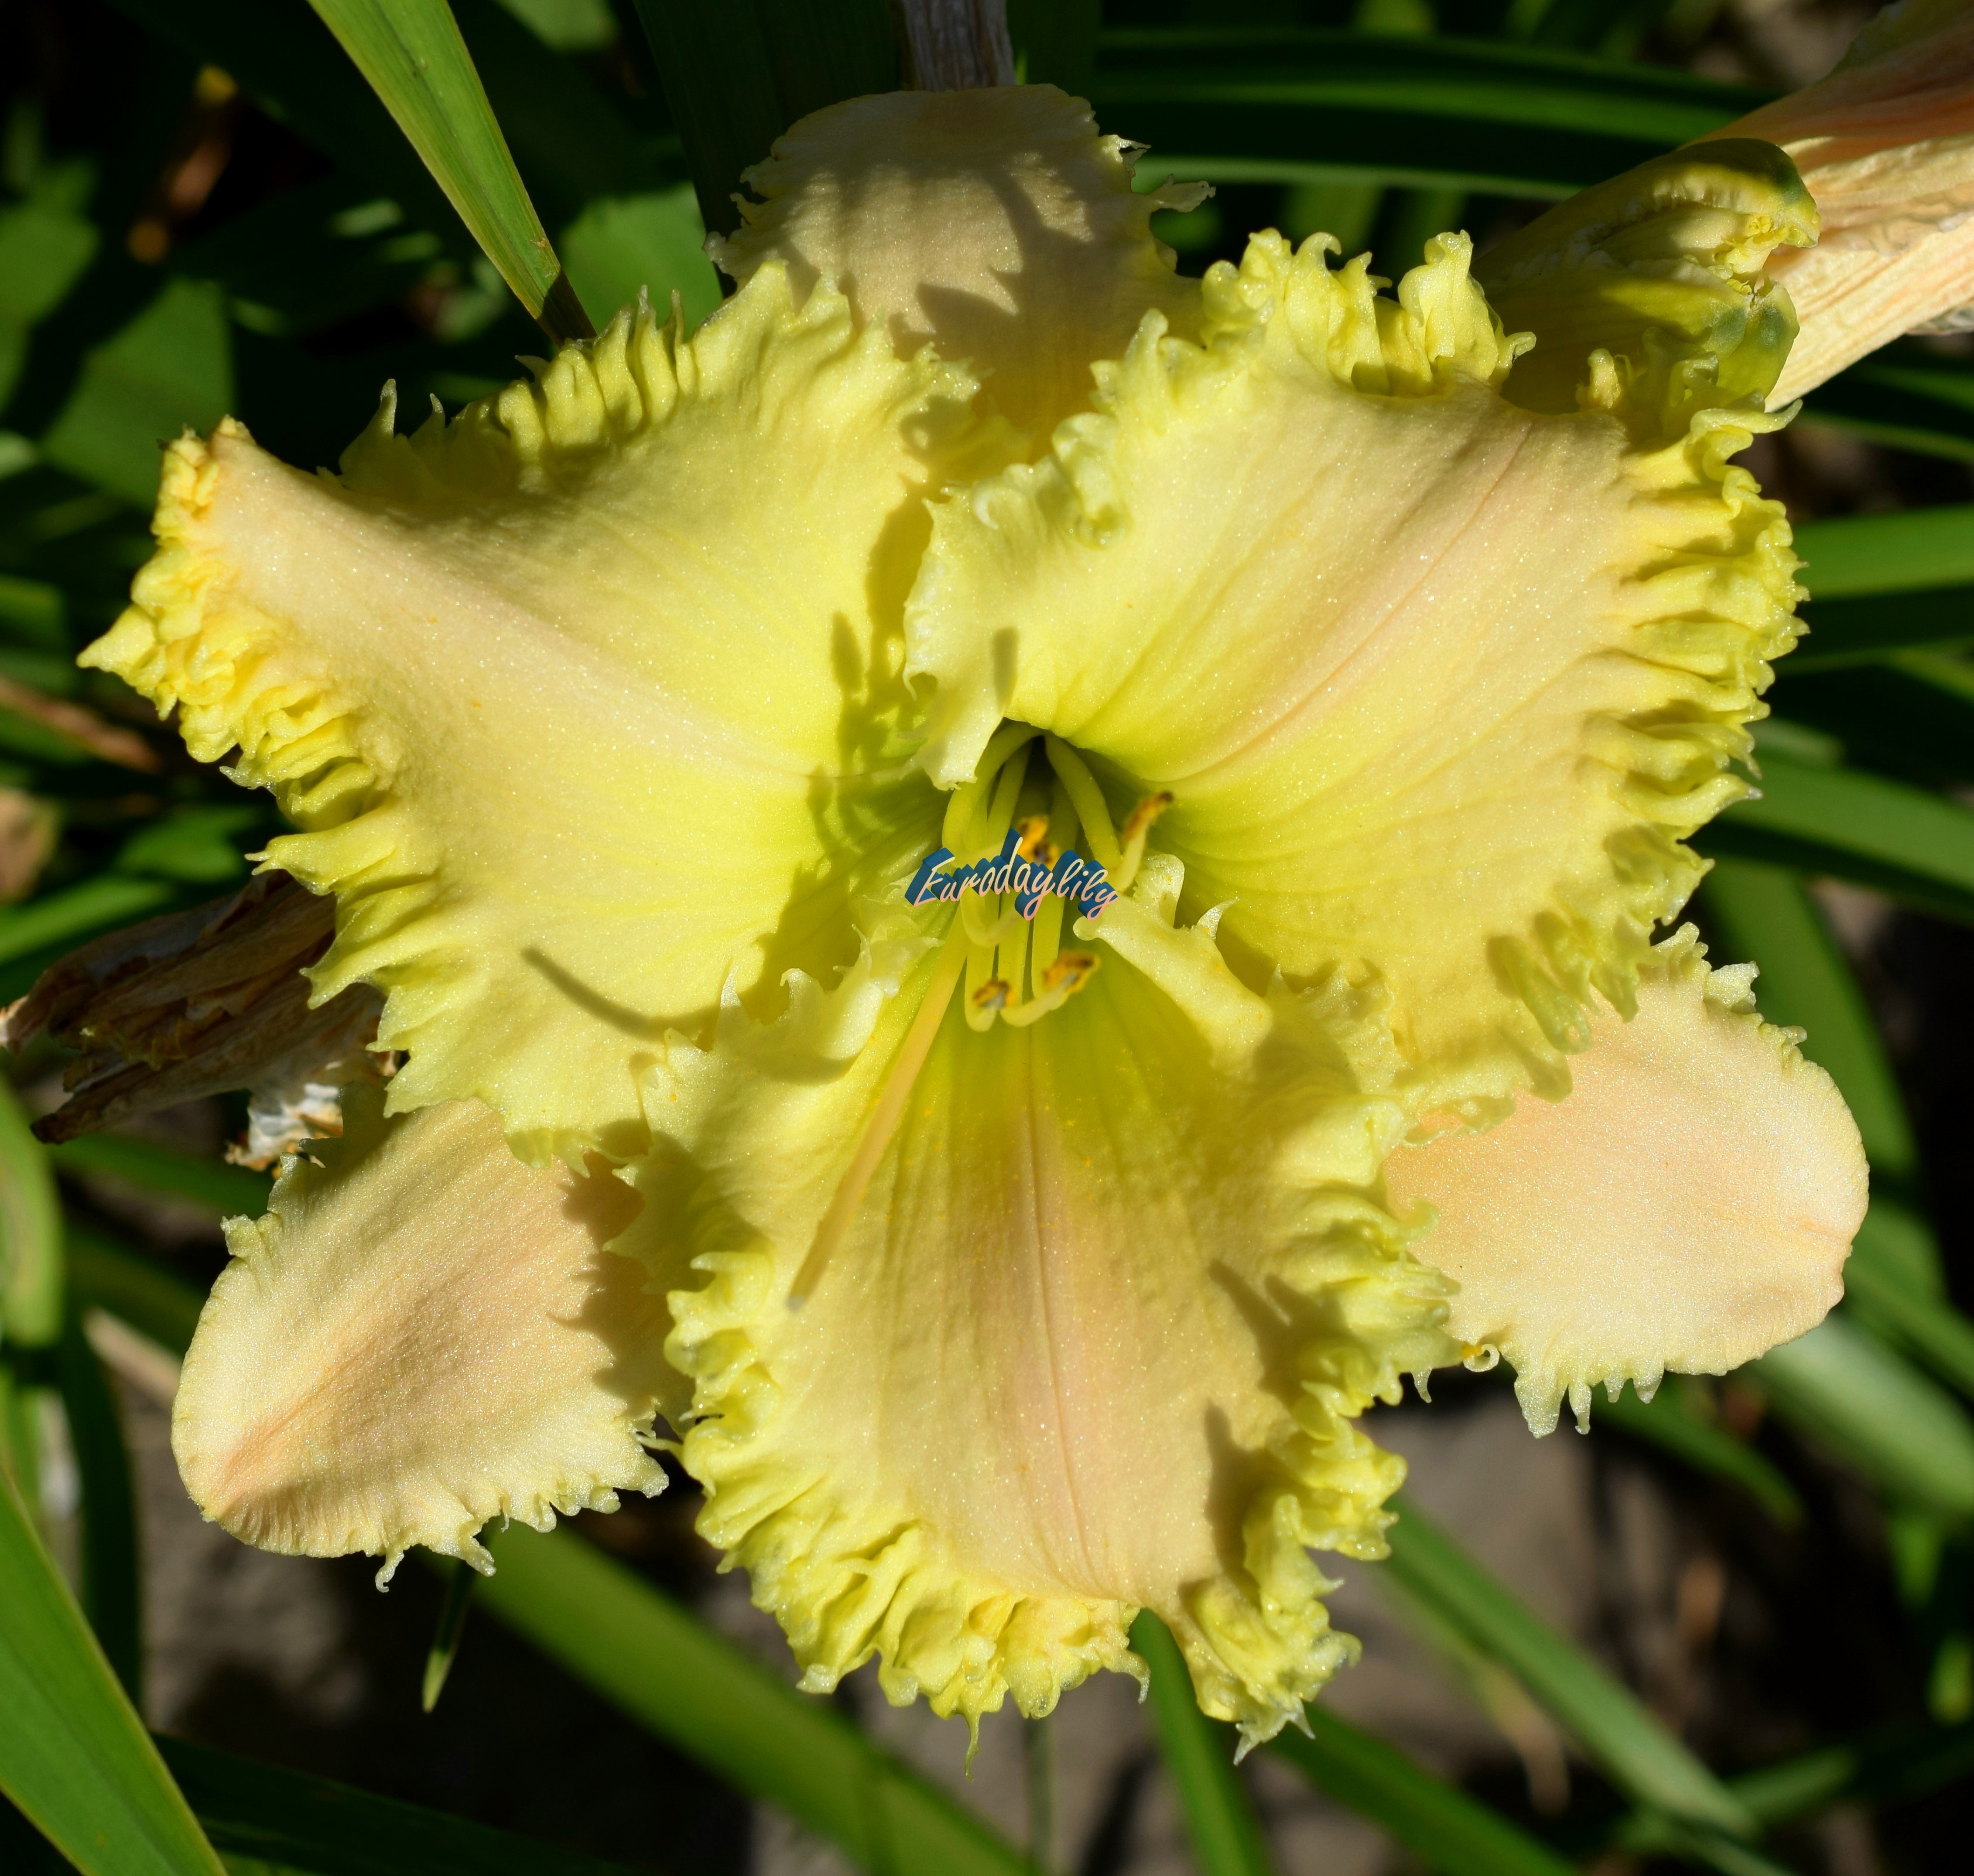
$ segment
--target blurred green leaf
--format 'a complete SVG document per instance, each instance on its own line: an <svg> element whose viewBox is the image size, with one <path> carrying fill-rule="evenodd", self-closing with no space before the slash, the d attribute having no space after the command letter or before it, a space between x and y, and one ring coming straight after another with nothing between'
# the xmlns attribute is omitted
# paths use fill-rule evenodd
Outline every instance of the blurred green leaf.
<svg viewBox="0 0 1974 1876"><path fill-rule="evenodd" d="M826 1702L797 1693L651 1586L569 1530L539 1535L520 1525L487 1537L498 1567L477 1592L483 1605L637 1721L667 1740L742 1791L776 1804L870 1871L936 1870L943 1876L1031 1876L1026 1858L950 1799L879 1750Z"/></svg>
<svg viewBox="0 0 1974 1876"><path fill-rule="evenodd" d="M1795 530L1795 549L1806 565L1799 576L1815 600L1897 593L1974 582L1974 504L1937 506L1806 523Z"/></svg>
<svg viewBox="0 0 1974 1876"><path fill-rule="evenodd" d="M886 0L844 0L825 8L806 0L634 0L673 120L679 130L703 219L714 232L730 232L738 224L733 197L745 169L767 156L775 139L798 117L846 98L894 90L900 79L893 16Z"/></svg>
<svg viewBox="0 0 1974 1876"><path fill-rule="evenodd" d="M1962 921L1974 920L1974 812L1932 793L1854 769L1802 760L1768 743L1760 748L1760 797L1738 803L1707 828L1695 843L1705 853L1763 861L1874 886L1916 907Z"/></svg>
<svg viewBox="0 0 1974 1876"><path fill-rule="evenodd" d="M1799 1339L1772 1350L1743 1371L1762 1385L1781 1417L1854 1468L1885 1494L1957 1523L1974 1516L1974 1426L1952 1397L1898 1354L1861 1332L1840 1311Z"/></svg>
<svg viewBox="0 0 1974 1876"><path fill-rule="evenodd" d="M99 237L93 224L74 209L57 202L32 199L0 210L0 408L5 408L25 360L28 334L34 325L61 303L93 257Z"/></svg>
<svg viewBox="0 0 1974 1876"><path fill-rule="evenodd" d="M21 1348L45 1348L54 1345L61 1333L64 1311L60 1213L45 1150L30 1132L28 1120L11 1087L0 1081L0 1339Z"/></svg>
<svg viewBox="0 0 1974 1876"><path fill-rule="evenodd" d="M607 0L500 0L506 11L524 23L544 44L563 52L598 50L613 42L618 34L617 22Z"/></svg>
<svg viewBox="0 0 1974 1876"><path fill-rule="evenodd" d="M1852 760L1926 787L1952 787L1974 782L1974 661L1957 650L1906 650L1833 658L1820 667L1795 670L1793 654L1784 670L1784 681L1770 697L1772 707L1789 719L1835 735ZM1882 605L1887 616L1898 610L1902 602L1852 603ZM1974 591L1969 592L1969 618L1974 622Z"/></svg>
<svg viewBox="0 0 1974 1876"><path fill-rule="evenodd" d="M1805 402L1805 420L1825 423L1881 444L1959 461L1974 461L1974 361L1944 355L1909 340L1868 356L1810 394Z"/></svg>
<svg viewBox="0 0 1974 1876"><path fill-rule="evenodd" d="M1446 1876L1573 1876L1572 1865L1488 1806L1422 1769L1397 1749L1336 1717L1319 1704L1307 1709L1307 1734L1285 1730L1269 1747L1333 1798L1376 1824L1431 1869Z"/></svg>
<svg viewBox="0 0 1974 1876"><path fill-rule="evenodd" d="M69 398L39 444L48 461L138 506L149 508L156 496L161 448L186 428L207 431L228 411L234 395L230 337L223 297L209 282L171 280L135 319L87 356Z"/></svg>
<svg viewBox="0 0 1974 1876"><path fill-rule="evenodd" d="M221 1876L222 1867L166 1768L38 1538L11 1481L0 1476L0 1788L86 1876Z"/></svg>
<svg viewBox="0 0 1974 1876"><path fill-rule="evenodd" d="M139 829L124 843L114 863L119 872L150 874L195 884L223 883L245 876L249 867L241 851L241 837L261 819L261 810L254 804L185 805Z"/></svg>
<svg viewBox="0 0 1974 1876"><path fill-rule="evenodd" d="M310 0L385 105L472 234L521 303L558 343L592 330L541 225L451 10L444 0Z"/></svg>
<svg viewBox="0 0 1974 1876"><path fill-rule="evenodd" d="M632 1876L623 1866L313 1776L261 1763L181 1740L160 1735L156 1746L215 1845L228 1858L316 1876Z"/></svg>
<svg viewBox="0 0 1974 1876"><path fill-rule="evenodd" d="M1131 1646L1149 1665L1153 1721L1166 1767L1177 1791L1195 1860L1203 1876L1267 1876L1272 1866L1264 1838L1235 1766L1235 1733L1230 1727L1210 1720L1200 1710L1182 1655L1169 1632L1156 1616L1146 1611L1138 1616L1130 1631Z"/></svg>
<svg viewBox="0 0 1974 1876"><path fill-rule="evenodd" d="M1974 1399L1974 1324L1947 1299L1940 1278L1938 1249L1930 1228L1914 1214L1888 1199L1874 1198L1845 1269L1845 1286L1854 1311L1865 1326L1913 1354L1932 1373L1969 1399Z"/></svg>
<svg viewBox="0 0 1974 1876"><path fill-rule="evenodd" d="M1094 76L1101 13L1100 0L1008 0L1008 24L1018 74L1023 83L1054 84L1076 97L1087 96Z"/></svg>
<svg viewBox="0 0 1974 1876"><path fill-rule="evenodd" d="M80 1484L80 1599L84 1612L116 1678L135 1704L142 1701L141 1594L138 1526L131 1468L116 1402L98 1359L83 1334L79 1314L72 1311L64 1327L59 1358L60 1390Z"/></svg>
<svg viewBox="0 0 1974 1876"><path fill-rule="evenodd" d="M1878 1176L1910 1181L1917 1172L1917 1149L1899 1086L1874 1022L1846 960L1802 881L1787 868L1725 858L1717 861L1702 887L1702 903L1716 965L1753 959L1759 966L1756 1002L1768 1021L1805 1029L1805 1053L1831 1073L1858 1122L1867 1159Z"/></svg>
<svg viewBox="0 0 1974 1876"><path fill-rule="evenodd" d="M1379 33L1211 28L1114 29L1101 36L1092 100L1106 128L1152 144L1159 164L1212 179L1317 182L1362 179L1538 198L1564 196L1733 120L1768 95L1662 68L1478 40L1398 37Z"/></svg>
<svg viewBox="0 0 1974 1876"><path fill-rule="evenodd" d="M55 945L71 945L95 933L134 921L163 909L178 897L174 887L165 882L103 874L23 905L0 908L0 963L16 959Z"/></svg>
<svg viewBox="0 0 1974 1876"><path fill-rule="evenodd" d="M257 1216L264 1212L271 1182L269 1175L199 1156L182 1153L149 1140L121 1134L93 1132L44 1149L56 1169L66 1173L110 1175L144 1188L187 1198L225 1215Z"/></svg>
<svg viewBox="0 0 1974 1876"><path fill-rule="evenodd" d="M601 326L620 308L634 303L640 289L646 289L662 318L670 292L678 290L688 327L695 326L720 304L718 277L703 251L704 231L691 185L681 184L664 192L628 197L604 197L594 200L563 232L562 248L570 279L594 323Z"/></svg>
<svg viewBox="0 0 1974 1876"><path fill-rule="evenodd" d="M454 1559L447 1576L444 1599L432 1641L429 1646L421 1681L421 1704L428 1714L434 1710L460 1648L478 1576L464 1560Z"/></svg>
<svg viewBox="0 0 1974 1876"><path fill-rule="evenodd" d="M183 1358L195 1331L205 1297L195 1285L97 1228L71 1220L65 1228L68 1281L79 1307L100 1307L175 1357Z"/></svg>
<svg viewBox="0 0 1974 1876"><path fill-rule="evenodd" d="M1614 1784L1638 1802L1653 1805L1685 1821L1745 1834L1754 1822L1739 1800L1632 1694L1531 1610L1402 1495L1387 1565L1403 1589L1510 1671L1571 1733Z"/></svg>
<svg viewBox="0 0 1974 1876"><path fill-rule="evenodd" d="M68 650L66 628L67 603L61 587L47 581L0 575L0 625L10 637L47 650L60 652Z"/></svg>
<svg viewBox="0 0 1974 1876"><path fill-rule="evenodd" d="M1628 1390L1614 1401L1599 1401L1595 1411L1597 1421L1666 1451L1699 1471L1743 1486L1779 1525L1792 1529L1800 1523L1803 1511L1799 1497L1782 1472L1753 1448L1694 1413L1674 1376L1667 1378L1649 1404Z"/></svg>

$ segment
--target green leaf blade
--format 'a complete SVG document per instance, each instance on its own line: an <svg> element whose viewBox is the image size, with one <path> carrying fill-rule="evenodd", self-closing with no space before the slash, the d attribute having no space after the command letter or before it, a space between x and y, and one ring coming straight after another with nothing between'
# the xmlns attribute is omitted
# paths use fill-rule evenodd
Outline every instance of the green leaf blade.
<svg viewBox="0 0 1974 1876"><path fill-rule="evenodd" d="M1231 1728L1209 1719L1199 1710L1189 1673L1177 1644L1159 1618L1146 1611L1139 1615L1131 1629L1131 1645L1150 1668L1153 1717L1166 1766L1177 1790L1193 1851L1202 1876L1268 1876L1272 1867L1264 1837L1240 1783L1234 1763L1235 1737Z"/></svg>
<svg viewBox="0 0 1974 1876"><path fill-rule="evenodd" d="M1307 1710L1307 1734L1287 1730L1271 1743L1271 1749L1333 1798L1373 1822L1432 1869L1447 1876L1576 1876L1571 1865L1488 1806L1417 1766L1405 1753L1330 1714L1318 1705Z"/></svg>
<svg viewBox="0 0 1974 1876"><path fill-rule="evenodd" d="M1401 1497L1401 1520L1391 1532L1392 1555L1385 1565L1405 1589L1509 1669L1572 1733L1616 1784L1632 1798L1690 1822L1740 1834L1751 1830L1753 1821L1730 1792L1628 1691L1529 1609L1437 1526Z"/></svg>
<svg viewBox="0 0 1974 1876"><path fill-rule="evenodd" d="M656 1589L569 1530L539 1536L518 1525L486 1539L497 1567L477 1592L480 1603L640 1723L674 1743L739 1790L778 1805L867 1869L938 1870L942 1876L1032 1876L1025 1858L946 1796L879 1750L828 1705L782 1683Z"/></svg>
<svg viewBox="0 0 1974 1876"><path fill-rule="evenodd" d="M452 13L440 0L310 0L313 6L391 113L474 237L525 307L558 340L587 336L592 330L540 223Z"/></svg>
<svg viewBox="0 0 1974 1876"><path fill-rule="evenodd" d="M85 1876L223 1876L223 1867L157 1753L40 1541L12 1482L0 1476L0 1788Z"/></svg>

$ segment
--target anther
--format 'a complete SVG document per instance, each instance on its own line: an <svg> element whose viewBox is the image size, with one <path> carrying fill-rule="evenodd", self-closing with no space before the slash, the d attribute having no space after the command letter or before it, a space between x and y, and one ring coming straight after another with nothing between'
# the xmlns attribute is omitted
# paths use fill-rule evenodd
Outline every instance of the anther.
<svg viewBox="0 0 1974 1876"><path fill-rule="evenodd" d="M1171 791L1161 791L1140 799L1127 818L1121 831L1121 839L1126 846L1143 838L1162 813L1172 805L1175 798Z"/></svg>
<svg viewBox="0 0 1974 1876"><path fill-rule="evenodd" d="M1044 847L1050 823L1048 815L1025 817L1016 824L1018 837L1015 852L1021 859L1032 861L1037 858L1038 852Z"/></svg>
<svg viewBox="0 0 1974 1876"><path fill-rule="evenodd" d="M1006 1006L1010 995L1010 986L1007 982L999 978L991 978L979 986L971 995L970 1001L974 1009L984 1012L999 1011Z"/></svg>
<svg viewBox="0 0 1974 1876"><path fill-rule="evenodd" d="M1060 952L1042 974L1044 992L1062 991L1064 998L1083 987L1098 969L1100 959L1093 953L1080 951Z"/></svg>

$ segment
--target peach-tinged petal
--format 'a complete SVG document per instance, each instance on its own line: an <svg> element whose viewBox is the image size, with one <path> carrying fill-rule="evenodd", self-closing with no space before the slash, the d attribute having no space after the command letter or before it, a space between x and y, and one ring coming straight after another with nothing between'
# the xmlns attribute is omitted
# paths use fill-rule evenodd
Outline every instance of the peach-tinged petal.
<svg viewBox="0 0 1974 1876"><path fill-rule="evenodd" d="M1606 1012L1594 1021L1592 1048L1573 1062L1574 1092L1559 1104L1522 1097L1512 1117L1483 1133L1452 1133L1393 1154L1385 1173L1395 1208L1428 1203L1438 1214L1419 1254L1458 1282L1448 1327L1469 1346L1497 1347L1517 1369L1517 1393L1536 1432L1551 1430L1566 1394L1585 1419L1593 1386L1633 1382L1648 1396L1665 1370L1720 1374L1813 1327L1841 1294L1841 1268L1866 1205L1866 1169L1857 1128L1828 1074L1754 1012L1748 966L1709 972L1690 926L1656 949L1629 1023Z"/></svg>
<svg viewBox="0 0 1974 1876"><path fill-rule="evenodd" d="M1907 0L1875 18L1830 76L1712 133L1720 138L1761 138L1781 146L1794 160L1816 202L1824 232L1814 249L1779 252L1769 269L1793 300L1802 330L1770 402L1777 407L1812 389L1862 356L1903 333L1954 316L1974 303L1974 12L1960 0Z"/></svg>
<svg viewBox="0 0 1974 1876"><path fill-rule="evenodd" d="M904 350L931 343L943 357L968 362L985 378L989 398L1009 421L1038 437L1089 401L1090 364L1120 352L1146 311L1156 307L1182 333L1198 325L1198 284L1176 274L1172 255L1149 231L1156 209L1192 207L1208 192L1201 185L1133 193L1130 145L1099 134L1088 106L1048 85L939 93L903 92L852 100L804 118L745 179L763 201L742 203L743 228L712 247L720 265L744 281L768 258L784 260L799 283L833 278L865 320L881 322Z"/></svg>
<svg viewBox="0 0 1974 1876"><path fill-rule="evenodd" d="M510 1152L495 1117L475 1103L447 1104L389 1123L369 1091L350 1099L344 1138L313 1147L321 1163L287 1162L264 1218L228 1221L232 1262L217 1281L186 1359L174 1414L173 1445L186 1486L206 1514L248 1542L277 1552L331 1556L359 1550L395 1561L415 1544L486 1565L474 1533L490 1518L516 1518L545 1529L558 1511L615 1508L618 1491L659 1491L664 1474L640 1438L674 1381L658 1353L668 1320L641 1265L604 1248L635 1213L636 1199L613 1176L527 1168Z"/></svg>

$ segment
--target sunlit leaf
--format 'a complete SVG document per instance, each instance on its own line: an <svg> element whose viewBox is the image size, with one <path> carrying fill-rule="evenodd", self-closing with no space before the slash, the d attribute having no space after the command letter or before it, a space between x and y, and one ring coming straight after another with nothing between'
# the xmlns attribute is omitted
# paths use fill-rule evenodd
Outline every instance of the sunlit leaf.
<svg viewBox="0 0 1974 1876"><path fill-rule="evenodd" d="M1159 1619L1148 1612L1140 1615L1131 1628L1131 1645L1150 1668L1153 1718L1167 1771L1176 1790L1195 1862L1203 1876L1266 1876L1272 1867L1263 1836L1234 1766L1235 1737L1231 1728L1208 1719L1199 1709L1185 1661L1172 1635Z"/></svg>
<svg viewBox="0 0 1974 1876"><path fill-rule="evenodd" d="M634 196L598 198L563 231L562 248L571 280L593 322L602 326L620 307L634 303L640 289L648 290L653 304L662 311L671 290L678 290L688 326L696 326L718 306L720 296L717 277L703 250L705 232L691 185L682 183L669 190Z"/></svg>
<svg viewBox="0 0 1974 1876"><path fill-rule="evenodd" d="M0 908L0 963L36 956L52 948L70 946L90 935L130 923L158 911L177 900L177 888L166 882L104 874L22 905Z"/></svg>
<svg viewBox="0 0 1974 1876"><path fill-rule="evenodd" d="M166 1768L35 1532L11 1481L0 1476L0 1789L86 1876L221 1876L222 1867Z"/></svg>
<svg viewBox="0 0 1974 1876"><path fill-rule="evenodd" d="M451 12L444 0L310 0L385 105L460 215L522 304L557 340L584 336L591 330L539 219Z"/></svg>
<svg viewBox="0 0 1974 1876"><path fill-rule="evenodd" d="M78 1307L106 1310L171 1356L182 1358L189 1345L205 1299L203 1294L182 1276L140 1255L100 1229L70 1220L65 1230L68 1280Z"/></svg>
<svg viewBox="0 0 1974 1876"><path fill-rule="evenodd" d="M93 225L74 208L57 200L31 199L0 210L0 408L5 408L25 359L28 336L34 325L60 305L93 254L99 235Z"/></svg>
<svg viewBox="0 0 1974 1876"><path fill-rule="evenodd" d="M746 1792L777 1805L867 1870L938 1871L939 1876L1023 1876L1027 1860L950 1799L877 1749L826 1702L798 1694L636 1575L567 1530L541 1536L517 1526L486 1537L497 1568L477 1593L484 1606L628 1715Z"/></svg>
<svg viewBox="0 0 1974 1876"><path fill-rule="evenodd" d="M28 1130L28 1121L10 1086L0 1080L0 1340L21 1348L47 1348L60 1336L64 1310L60 1215L45 1150Z"/></svg>
<svg viewBox="0 0 1974 1876"><path fill-rule="evenodd" d="M1722 1783L1631 1694L1530 1609L1413 1504L1401 1497L1399 1521L1391 1533L1392 1555L1385 1565L1405 1590L1508 1668L1569 1731L1613 1783L1632 1798L1687 1821L1742 1833L1752 1828L1753 1819Z"/></svg>

